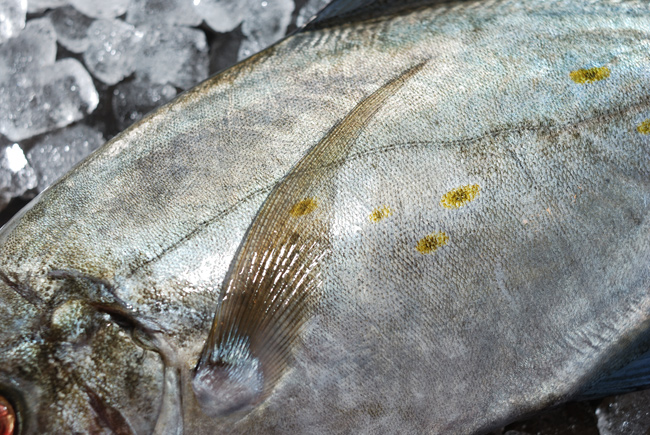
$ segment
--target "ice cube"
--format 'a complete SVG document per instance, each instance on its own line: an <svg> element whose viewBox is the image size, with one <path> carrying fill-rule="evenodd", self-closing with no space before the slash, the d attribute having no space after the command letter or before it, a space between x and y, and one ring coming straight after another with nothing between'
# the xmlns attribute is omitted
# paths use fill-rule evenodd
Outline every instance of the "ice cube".
<svg viewBox="0 0 650 435"><path fill-rule="evenodd" d="M106 84L115 84L133 72L135 65L135 60L143 35L144 34L133 26L120 20L97 20L91 24L88 30L89 44L88 48L83 55L84 62L93 75Z"/></svg>
<svg viewBox="0 0 650 435"><path fill-rule="evenodd" d="M25 23L27 7L27 0L0 0L0 43L15 36L25 27Z"/></svg>
<svg viewBox="0 0 650 435"><path fill-rule="evenodd" d="M241 23L243 18L249 14L249 0L192 0L195 8L199 16L214 30L218 32L228 32L234 29Z"/></svg>
<svg viewBox="0 0 650 435"><path fill-rule="evenodd" d="M77 53L81 53L87 49L89 45L88 30L94 20L84 15L71 6L61 7L50 12L48 16L54 27L59 43L72 52Z"/></svg>
<svg viewBox="0 0 650 435"><path fill-rule="evenodd" d="M119 83L113 92L112 106L114 115L117 121L119 130L122 130L140 119L151 110L167 102L176 96L176 90L173 86L166 84L154 84L136 80L137 81Z"/></svg>
<svg viewBox="0 0 650 435"><path fill-rule="evenodd" d="M33 14L45 11L46 9L50 9L59 8L68 4L70 2L67 0L27 0L27 12Z"/></svg>
<svg viewBox="0 0 650 435"><path fill-rule="evenodd" d="M69 3L77 9L77 10L90 17L100 19L111 19L123 15L129 6L130 0L69 0Z"/></svg>
<svg viewBox="0 0 650 435"><path fill-rule="evenodd" d="M45 11L47 9L52 9L64 6L70 2L67 0L28 0L27 12L32 13L37 13Z"/></svg>
<svg viewBox="0 0 650 435"><path fill-rule="evenodd" d="M244 20L242 26L242 32L247 38L243 40L239 50L238 60L246 58L253 54L258 52L272 44L284 36L291 19L291 15L293 11L294 5L293 0L253 0L250 5L250 14Z"/></svg>
<svg viewBox="0 0 650 435"><path fill-rule="evenodd" d="M10 202L12 198L23 195L27 191L36 187L37 183L35 172L26 159L23 151L17 143L9 144L4 143L0 145L0 210L4 208Z"/></svg>
<svg viewBox="0 0 650 435"><path fill-rule="evenodd" d="M43 66L53 64L56 57L56 36L54 28L48 19L41 18L29 21L23 31L17 36L10 39L0 46L0 81L6 80L10 75L30 70L37 69Z"/></svg>
<svg viewBox="0 0 650 435"><path fill-rule="evenodd" d="M628 434L632 435L637 434L646 433L650 427L650 409L647 404L650 403L650 389L638 392L612 397L604 400L596 410L596 414L598 418L598 428L601 435L617 435Z"/></svg>
<svg viewBox="0 0 650 435"><path fill-rule="evenodd" d="M168 26L142 27L145 34L141 49L137 56L135 69L136 75L139 79L161 84L169 83L185 90L208 77L208 49L205 35L203 31L185 27Z"/></svg>
<svg viewBox="0 0 650 435"><path fill-rule="evenodd" d="M192 0L131 0L127 13L126 20L130 23L136 25L153 23L160 24L193 26L197 26L202 22L202 18L198 14L192 6Z"/></svg>
<svg viewBox="0 0 650 435"><path fill-rule="evenodd" d="M296 19L296 27L302 27L307 23L332 0L308 0L306 4L301 8Z"/></svg>
<svg viewBox="0 0 650 435"><path fill-rule="evenodd" d="M84 124L79 124L42 136L34 145L27 154L27 159L35 171L38 181L38 192L42 191L71 169L76 164L104 143L104 138L101 132Z"/></svg>
<svg viewBox="0 0 650 435"><path fill-rule="evenodd" d="M17 141L67 125L82 118L85 114L93 112L98 103L98 95L89 74L76 59L66 58L43 68L14 75L0 83L0 107L12 109L0 111L0 132L13 141Z"/></svg>

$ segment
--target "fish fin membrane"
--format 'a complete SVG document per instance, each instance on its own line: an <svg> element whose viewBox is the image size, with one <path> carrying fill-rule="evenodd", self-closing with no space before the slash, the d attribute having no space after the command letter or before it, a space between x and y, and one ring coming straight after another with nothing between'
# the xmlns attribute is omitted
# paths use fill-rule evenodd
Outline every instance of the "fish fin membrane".
<svg viewBox="0 0 650 435"><path fill-rule="evenodd" d="M332 250L330 241L335 191L332 181L351 148L379 110L415 75L425 67L427 61L423 60L388 81L362 100L321 139L272 190L246 233L224 280L215 317L192 381L196 399L207 414L221 416L255 406L268 396L288 366L300 332L319 302L323 286L323 270Z"/></svg>
<svg viewBox="0 0 650 435"><path fill-rule="evenodd" d="M576 400L589 400L607 396L627 393L647 388L650 388L650 349L620 369L616 370L602 378L579 394Z"/></svg>
<svg viewBox="0 0 650 435"><path fill-rule="evenodd" d="M261 401L264 388L264 377L258 360L249 354L242 356L235 361L223 361L203 362L198 366L192 381L192 386L196 397L204 411L212 417L218 417L228 415L235 412L248 410Z"/></svg>
<svg viewBox="0 0 650 435"><path fill-rule="evenodd" d="M311 21L305 27L306 30L320 29L347 23L385 17L392 15L408 12L421 7L447 3L458 3L458 0L333 0Z"/></svg>

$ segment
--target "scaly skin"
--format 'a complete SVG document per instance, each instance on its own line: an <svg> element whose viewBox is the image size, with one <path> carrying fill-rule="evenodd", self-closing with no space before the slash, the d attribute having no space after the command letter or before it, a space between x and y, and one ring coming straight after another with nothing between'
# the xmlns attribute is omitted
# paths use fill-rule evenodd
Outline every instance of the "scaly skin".
<svg viewBox="0 0 650 435"><path fill-rule="evenodd" d="M433 6L394 16L300 33L195 88L112 140L39 198L0 233L0 385L22 412L23 427L32 433L152 433L481 433L520 416L566 400L604 373L628 361L638 346L646 346L650 307L648 221L650 135L644 123L650 116L650 9L645 1L503 1ZM221 286L239 245L265 199L303 157L374 92L419 63L424 66L379 106L368 122L348 125L356 140L322 180L330 194L319 213L330 252L323 264L317 305L309 312L280 377L262 403L238 413L209 418L196 400L191 382L219 303Z"/></svg>

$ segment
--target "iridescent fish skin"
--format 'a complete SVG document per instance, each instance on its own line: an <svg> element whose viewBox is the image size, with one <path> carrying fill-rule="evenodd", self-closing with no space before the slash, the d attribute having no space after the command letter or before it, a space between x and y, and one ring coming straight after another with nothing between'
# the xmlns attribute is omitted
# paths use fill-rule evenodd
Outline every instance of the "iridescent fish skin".
<svg viewBox="0 0 650 435"><path fill-rule="evenodd" d="M650 191L650 5L640 1L498 1L437 4L387 16L315 28L297 34L189 91L112 140L32 203L0 232L0 390L19 412L18 423L25 433L481 433L521 416L573 398L601 376L629 361L639 349L647 349L650 326L650 224L646 218ZM270 316L264 327L282 339L282 352L254 345L260 313L276 295L291 308L299 296L264 287L263 299L248 298L255 273L291 278L292 240L311 240L315 245L313 282L310 304L295 323ZM338 131L345 146L328 161L323 145ZM218 331L230 331L242 346L234 350ZM214 316L233 302L233 316ZM273 234L285 235L272 255ZM237 398L237 406L223 407L223 397ZM240 371L204 370L231 365Z"/></svg>

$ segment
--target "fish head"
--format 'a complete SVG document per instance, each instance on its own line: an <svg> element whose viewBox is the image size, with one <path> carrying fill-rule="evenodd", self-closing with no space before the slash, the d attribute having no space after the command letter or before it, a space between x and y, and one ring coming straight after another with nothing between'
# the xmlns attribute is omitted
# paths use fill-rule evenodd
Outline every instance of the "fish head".
<svg viewBox="0 0 650 435"><path fill-rule="evenodd" d="M64 433L110 433L121 434L152 433L159 417L164 393L164 364L159 354L149 349L146 333L140 331L136 322L113 301L103 298L88 298L102 283L90 280L47 275L20 280L10 272L1 271L0 287L0 360L0 434Z"/></svg>

